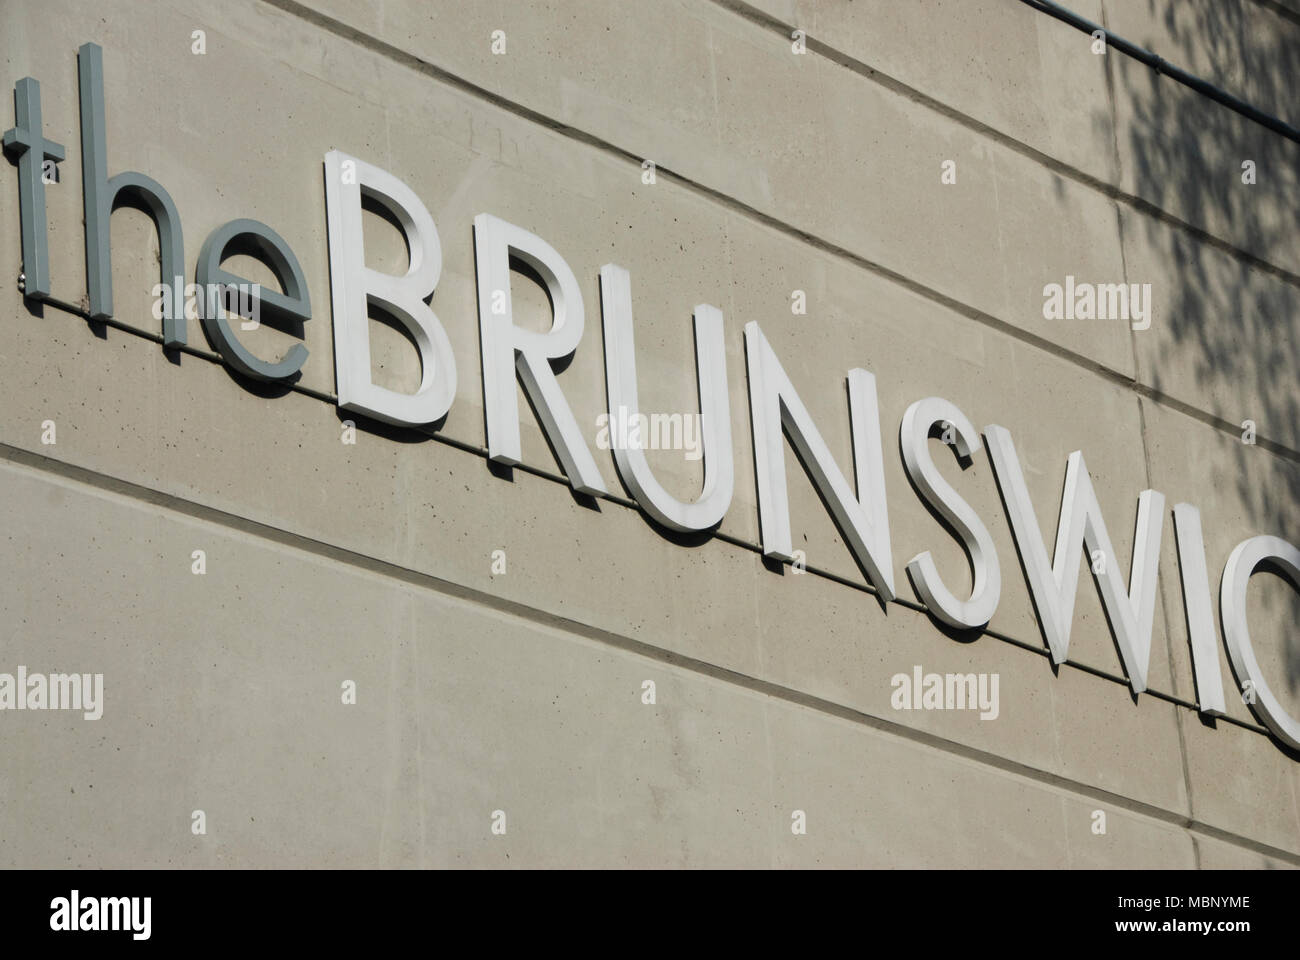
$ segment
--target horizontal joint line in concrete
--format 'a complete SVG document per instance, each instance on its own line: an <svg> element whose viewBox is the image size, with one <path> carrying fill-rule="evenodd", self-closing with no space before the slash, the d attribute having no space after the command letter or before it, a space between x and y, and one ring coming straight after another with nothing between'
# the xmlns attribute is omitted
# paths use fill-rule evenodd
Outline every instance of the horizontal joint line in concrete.
<svg viewBox="0 0 1300 960"><path fill-rule="evenodd" d="M1109 367L947 295L905 275L779 219L726 194L665 167L656 166L656 174L709 199L731 211L896 284L913 293L1021 343L1040 350L1113 383L1224 432L1239 434L1241 427L1134 380ZM268 4L418 72L484 100L501 109L602 152L641 165L641 156L485 89L446 70L292 0L262 0ZM1292 461L1300 462L1300 452L1256 433L1256 445ZM1261 261L1259 267L1277 271L1281 269ZM1221 243L1206 233L1204 241ZM1300 275L1288 275L1300 286Z"/></svg>
<svg viewBox="0 0 1300 960"><path fill-rule="evenodd" d="M1223 829L1185 815L899 723L789 687L665 649L640 640L381 559L93 470L0 442L0 459L131 500L158 506L184 516L234 530L296 550L483 607L537 625L586 638L636 655L867 727L873 730L1047 786L1091 798L1148 818L1211 837L1300 866L1300 855Z"/></svg>
<svg viewBox="0 0 1300 960"><path fill-rule="evenodd" d="M1041 165L1055 173L1089 188L1136 211L1182 231L1202 243L1295 286L1300 286L1300 275L1238 246L1231 241L1193 224L1141 196L1129 193L1110 183L1047 154L1006 133L952 107L822 41L806 35L805 42L807 49L859 76L936 113ZM712 3L760 27L779 31L786 37L794 27L742 0L707 0Z"/></svg>
<svg viewBox="0 0 1300 960"><path fill-rule="evenodd" d="M678 653L630 637L417 570L223 510L84 467L7 444L0 444L0 458L140 502L144 502L297 550L492 609L529 622L582 636L654 660L844 719L1038 782L1090 797L1136 813L1300 865L1300 856L1174 812L963 744L788 687ZM1071 663L1078 670L1123 682L1090 667ZM1262 733L1261 729L1223 716L1222 720ZM568 481L541 471L528 471L563 484ZM867 589L835 575L826 575L840 582ZM753 545L728 537L730 541L754 550ZM919 605L901 604L915 610L923 610ZM607 497L612 502L623 502L623 498ZM1022 647L1018 641L1000 637ZM1160 698L1185 705L1166 696Z"/></svg>
<svg viewBox="0 0 1300 960"><path fill-rule="evenodd" d="M82 317L92 324L103 324L161 345L163 337L116 320L93 320L79 307L51 297L42 302ZM470 442L447 436L427 426L406 428L433 440L487 460L490 454L487 449ZM868 594L877 595L875 588L868 583L857 581L807 563L804 569L809 573ZM984 629L983 634L1043 657L1048 656L1048 651L1039 644L1022 640L997 630ZM1130 685L1125 676L1076 661L1066 659L1062 664L1126 687ZM569 488L571 484L566 476L544 468L518 463L511 468ZM760 555L763 547L715 529L711 537ZM1196 712L1199 704L1149 687L1145 692L1153 697ZM337 406L337 396L291 383L289 390ZM606 492L594 495L599 499L642 513L639 505L629 498ZM222 358L216 353L186 346L179 351L218 365L224 364ZM1226 716L1216 718L1267 737L1269 733L1263 726ZM928 616L931 611L924 604L896 596L891 602Z"/></svg>

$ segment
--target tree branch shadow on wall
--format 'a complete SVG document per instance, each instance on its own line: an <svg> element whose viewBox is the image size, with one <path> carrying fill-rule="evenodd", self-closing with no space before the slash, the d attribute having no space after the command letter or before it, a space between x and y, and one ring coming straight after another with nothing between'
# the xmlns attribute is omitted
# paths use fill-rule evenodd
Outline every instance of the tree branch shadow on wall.
<svg viewBox="0 0 1300 960"><path fill-rule="evenodd" d="M1252 419L1261 438L1276 439L1293 450L1292 425L1300 421L1300 396L1295 375L1300 336L1300 278L1285 264L1300 237L1300 145L1113 50L1107 52L1111 81L1121 107L1115 119L1127 189L1185 221L1248 251L1245 256L1215 246L1185 229L1125 208L1123 227L1130 283L1153 282L1155 330L1136 332L1139 369L1156 390L1194 403L1234 425ZM1174 38L1175 47L1195 43L1208 52L1214 72L1198 71L1206 80L1293 125L1300 121L1293 94L1300 67L1300 14L1293 21L1269 9L1220 0L1142 0ZM1300 464L1240 441L1230 462L1217 455L1206 463L1216 489L1234 490L1247 510L1238 539L1269 532L1300 544ZM1251 590L1258 611L1296 623L1300 601L1262 575ZM1281 638L1285 675L1276 686L1278 694L1300 695L1300 632L1288 629ZM1125 36L1196 74L1185 50L1169 49L1169 37ZM1145 248L1167 265L1170 284L1142 276L1141 259L1131 255ZM1215 594L1224 557L1207 556ZM1247 161L1253 163L1254 184L1243 182ZM1277 17L1277 29L1258 28ZM1188 378L1193 379L1195 396L1188 397Z"/></svg>

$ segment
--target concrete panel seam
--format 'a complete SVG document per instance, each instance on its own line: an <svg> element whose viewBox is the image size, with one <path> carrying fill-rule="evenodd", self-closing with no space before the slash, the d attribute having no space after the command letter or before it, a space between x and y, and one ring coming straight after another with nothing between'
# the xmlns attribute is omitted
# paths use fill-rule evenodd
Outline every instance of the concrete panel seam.
<svg viewBox="0 0 1300 960"><path fill-rule="evenodd" d="M596 640L617 636L606 629L582 623L480 591L475 588L243 516L138 483L0 442L0 460L37 469L87 486L167 509L330 559L418 585L434 585L440 593L474 601L494 609L514 609L529 611L528 619L538 622L558 623L575 632L589 631ZM1065 660L1063 665L1126 688L1130 683L1125 677L1073 660ZM1046 659L1050 653L1041 646L987 628L983 634ZM876 593L869 585L808 565L807 572L870 595ZM1197 704L1149 687L1144 692L1157 699L1194 712ZM1268 732L1263 726L1224 715L1217 720L1268 737ZM715 539L757 554L761 548L729 535L716 533ZM567 487L566 477L533 468L525 472ZM919 603L899 598L892 602L915 613L928 615L927 607ZM443 440L458 449L486 458L487 452L433 435L434 440ZM635 505L625 499L607 495L601 498L636 510ZM679 656L664 650L665 656ZM628 643L643 643L629 638ZM647 649L660 650L648 644Z"/></svg>
<svg viewBox="0 0 1300 960"><path fill-rule="evenodd" d="M0 458L18 467L51 474L61 480L129 500L144 502L192 519L238 531L287 548L476 605L539 627L573 635L874 730L874 731L1042 785L1105 803L1137 815L1207 836L1300 866L1300 854L1273 846L1156 805L1122 795L987 751L904 725L808 693L675 652L620 634L441 578L130 482L0 443Z"/></svg>
<svg viewBox="0 0 1300 960"><path fill-rule="evenodd" d="M82 317L92 324L102 323L151 342L162 344L163 337L114 321L92 320L78 307L48 298L44 302ZM408 428L435 441L488 460L489 449L439 433L429 426L413 427ZM803 567L808 573L874 596L877 592L869 583L859 582L806 562ZM1022 640L996 630L985 628L984 634L1042 657L1048 657L1050 652L1039 643ZM571 483L565 475L521 462L514 465L515 469L567 488ZM1130 684L1127 678L1090 665L1067 659L1063 664L1126 687ZM762 554L761 546L715 529L712 538L756 554ZM1144 692L1155 698L1192 710L1197 710L1197 704L1169 693L1148 687ZM592 496L641 513L634 499L603 491ZM290 390L330 404L337 404L337 396L290 383ZM0 459L38 456L20 448L0 442ZM898 596L888 601L927 616L931 612L924 604ZM179 348L183 352L219 365L223 362L217 354L188 347ZM1224 716L1218 719L1267 736L1267 731L1263 726ZM41 460L72 470L87 469L43 456ZM105 478L113 483L131 484L131 481L120 480L91 470L87 474Z"/></svg>
<svg viewBox="0 0 1300 960"><path fill-rule="evenodd" d="M782 220L664 166L656 166L656 174L733 212L820 251L896 284L914 294L1021 343L1030 346L1221 431L1235 435L1240 434L1240 426L1130 378L1116 370L936 290L901 273ZM639 166L643 158L631 151L496 94L422 59L291 0L261 0L265 4L299 18L384 57L591 148ZM1299 463L1300 452L1256 432L1256 445ZM1300 287L1300 276L1282 272L1289 281ZM1257 266L1263 269L1281 270L1261 261ZM1205 244L1222 243L1206 234Z"/></svg>
<svg viewBox="0 0 1300 960"><path fill-rule="evenodd" d="M1140 196L1129 193L1112 184L1041 151L904 83L809 35L805 38L806 48L845 69L1008 149L1037 163L1056 174L1086 187L1151 218L1182 231L1198 241L1294 286L1300 286L1300 275L1235 245L1230 241L1193 224ZM706 0L760 27L781 32L784 38L794 28L768 13L755 8L744 0ZM291 0L262 0L279 6Z"/></svg>

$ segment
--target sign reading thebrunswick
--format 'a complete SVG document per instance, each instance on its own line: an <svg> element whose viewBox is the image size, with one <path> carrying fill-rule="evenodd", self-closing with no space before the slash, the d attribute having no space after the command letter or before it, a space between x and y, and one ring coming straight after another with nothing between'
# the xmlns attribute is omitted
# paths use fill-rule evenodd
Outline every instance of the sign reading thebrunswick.
<svg viewBox="0 0 1300 960"><path fill-rule="evenodd" d="M456 395L457 367L444 329L428 303L441 273L441 245L433 219L417 195L396 177L356 157L333 150L323 157L338 406L394 425L425 426L446 416ZM931 457L929 439L943 431L963 466L986 444L1044 637L1054 664L1067 660L1081 551L1115 557L1082 452L1069 455L1054 552L1050 561L1011 435L997 424L977 431L957 406L936 396L913 402L901 421L900 444L906 471L920 495L960 538L973 570L973 590L963 599L947 589L928 551L905 564L917 597L938 620L961 630L986 628L999 602L1001 575L993 539L977 514L943 478ZM515 465L521 456L517 387L521 383L573 489L596 496L607 490L550 362L572 356L583 336L584 312L578 282L563 258L539 236L487 213L473 220L488 453L492 460ZM781 363L755 321L744 328L762 552L785 563L794 561L786 487L784 439L794 447L869 583L884 602L896 597L875 381L870 371L851 369L848 384L856 492L838 466ZM162 185L137 171L108 176L101 48L88 42L78 51L88 316L96 320L113 317L109 219L113 210L126 203L148 211L160 240L162 337L165 348L187 345L183 233L178 209ZM657 522L675 531L709 531L721 521L733 498L734 466L721 310L703 303L694 309L694 328L704 461L703 489L695 502L678 501L657 481L640 446L614 443L616 470L638 504ZM1300 588L1300 549L1275 535L1248 538L1231 551L1223 570L1219 599L1223 638L1245 702L1283 744L1300 750L1300 722L1286 712L1258 668L1245 615L1248 580L1266 562ZM1158 490L1140 492L1129 581L1126 585L1115 561L1091 567L1133 693L1145 691L1166 503ZM35 301L51 298L44 188L65 149L43 137L39 83L27 77L15 85L16 124L3 137L4 149L18 164L25 297ZM301 322L312 317L306 282L297 258L277 232L258 221L239 219L217 228L200 247L194 282L201 292L251 286L220 268L230 252L251 252L275 272L283 292L255 288L251 308ZM1223 716L1225 704L1199 511L1182 502L1171 509L1200 712ZM629 272L615 264L599 269L609 416L639 417ZM368 307L377 306L403 325L419 350L423 379L414 393L399 393L372 382ZM226 363L248 377L280 383L295 378L309 355L302 343L271 363L243 347L227 320L223 296L197 297L204 332ZM362 196L384 208L405 232L410 266L402 276L379 273L364 265ZM553 324L545 334L515 326L511 301L511 260L524 262L546 286L553 309Z"/></svg>

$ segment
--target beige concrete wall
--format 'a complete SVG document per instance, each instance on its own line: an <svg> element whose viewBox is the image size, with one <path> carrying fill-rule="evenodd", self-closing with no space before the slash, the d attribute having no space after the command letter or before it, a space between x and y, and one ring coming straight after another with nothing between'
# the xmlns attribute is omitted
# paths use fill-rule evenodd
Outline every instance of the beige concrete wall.
<svg viewBox="0 0 1300 960"><path fill-rule="evenodd" d="M934 394L1011 431L1049 544L1069 452L1083 449L1117 551L1127 567L1136 497L1147 486L1201 507L1213 587L1233 545L1260 532L1299 542L1300 429L1290 362L1296 343L1295 145L1089 50L1088 38L1011 0L942 4L567 0L534 4L231 0L228 4L0 0L5 77L40 79L47 134L70 152L48 197L54 297L74 306L85 295L75 48L88 40L104 46L109 171L141 170L167 187L182 214L189 276L206 234L235 216L264 220L290 243L306 272L314 312L303 337L311 355L294 390L256 389L226 370L192 322L191 352L167 356L150 313L158 244L147 217L129 209L113 215L114 326L93 325L67 309L28 310L13 282L0 285L0 471L7 550L0 606L15 629L0 669L104 672L106 711L98 722L58 713L0 713L0 746L18 761L0 788L0 862L16 865L448 865L1293 866L1300 862L1300 763L1269 737L1229 686L1227 719L1199 720L1171 526L1167 519L1148 693L1132 697L1098 596L1082 569L1068 663L1051 668L986 454L960 473L933 443L942 470L990 527L1002 566L1003 598L987 634L955 639L917 607L902 566L927 549L958 593L970 580L963 552L911 491L898 456L897 425L910 402ZM631 270L643 410L695 410L691 307L705 301L724 311L737 484L718 538L669 538L631 505L607 452L594 451L612 498L576 501L522 399L524 468L505 478L486 464L471 223L485 211L540 234L573 266L587 308L586 336L559 382L589 440L605 403L597 270L609 261ZM457 400L437 437L362 423L356 445L342 445L336 407L321 159L338 148L386 169L414 188L438 222L445 264L433 302L460 370ZM843 377L851 365L873 370L878 385L899 603L878 604L796 460L789 456L793 528L811 571L802 576L761 562L741 329L758 320L843 467L852 463ZM1292 715L1300 715L1299 599L1281 579L1254 577L1250 625L1262 667ZM1153 284L1154 323L1042 320L1042 286L1065 279ZM1234 53L1155 13L1144 19L1094 0L1074 8L1231 87ZM1000 715L893 710L890 677L924 670L1000 675ZM1236 0L1251 96L1277 112L1293 18ZM403 339L374 323L376 380L406 390L418 383L419 361ZM14 277L20 266L16 175L0 193L0 264ZM670 492L694 497L702 469L677 451L649 454ZM373 266L400 270L406 257L395 232L373 217L365 235ZM545 297L515 278L521 321L545 327ZM266 357L291 341L265 325L244 340ZM1240 185L1238 156L1259 158L1259 183ZM791 53L792 28L807 30L809 53ZM807 291L808 315L791 315L792 290ZM1256 420L1260 444L1240 443L1245 418ZM807 836L790 833L794 809L807 812ZM506 55L489 52L494 29L507 31ZM357 705L340 703L342 681L356 681ZM657 183L642 183L641 159L658 163ZM206 836L190 833L194 809L208 815ZM506 811L507 835L491 834L493 810ZM642 681L656 681L657 703L641 703Z"/></svg>

